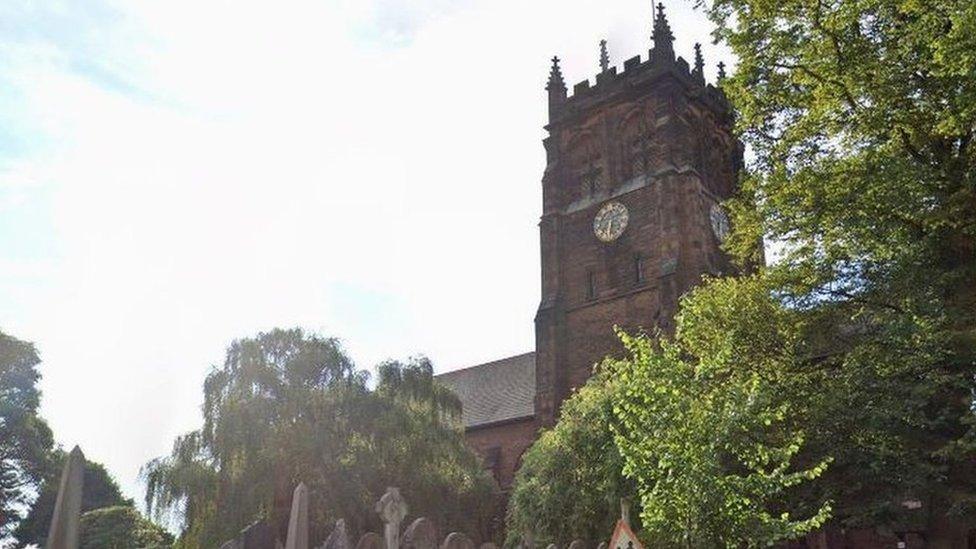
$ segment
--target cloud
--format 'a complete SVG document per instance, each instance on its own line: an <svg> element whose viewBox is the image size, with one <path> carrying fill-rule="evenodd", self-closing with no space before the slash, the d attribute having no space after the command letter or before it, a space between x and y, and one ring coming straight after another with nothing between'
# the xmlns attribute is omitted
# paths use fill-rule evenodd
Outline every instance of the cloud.
<svg viewBox="0 0 976 549"><path fill-rule="evenodd" d="M0 123L0 231L0 326L9 333L36 342L43 355L43 411L63 444L81 443L89 457L106 463L132 497L143 493L136 477L140 464L167 451L174 435L198 426L202 378L231 340L277 326L300 326L342 338L361 367L388 358L426 352L442 371L532 349L532 319L538 298L538 236L545 115L544 85L550 57L558 52L570 83L595 74L598 39L608 36L614 64L649 48L650 4L628 0L609 5L589 0L335 1L239 2L234 1L120 2L5 3L0 14ZM679 51L689 57L694 36L708 40L703 17L678 4L670 11ZM706 43L705 52L711 65L728 55Z"/></svg>

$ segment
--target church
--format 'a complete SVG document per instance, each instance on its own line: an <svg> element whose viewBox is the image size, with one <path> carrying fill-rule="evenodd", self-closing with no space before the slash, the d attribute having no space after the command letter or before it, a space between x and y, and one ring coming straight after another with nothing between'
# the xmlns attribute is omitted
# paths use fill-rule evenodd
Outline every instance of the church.
<svg viewBox="0 0 976 549"><path fill-rule="evenodd" d="M662 5L658 5L654 16L651 47L646 58L637 55L624 62L621 71L609 65L604 41L596 81L584 80L568 90L556 57L548 78L548 135L543 141L547 163L542 178L542 209L539 225L541 262L541 299L535 316L535 351L443 374L437 380L453 389L462 401L465 436L503 489L509 490L524 451L533 443L539 430L555 424L562 401L587 380L597 362L622 350L613 332L614 325L629 331L672 330L679 298L708 274L728 273L733 268L720 246L730 226L720 203L734 193L744 148L732 133L733 112L719 85L725 73L720 63L718 86L706 83L703 58L696 44L692 64L675 54L674 39Z"/></svg>

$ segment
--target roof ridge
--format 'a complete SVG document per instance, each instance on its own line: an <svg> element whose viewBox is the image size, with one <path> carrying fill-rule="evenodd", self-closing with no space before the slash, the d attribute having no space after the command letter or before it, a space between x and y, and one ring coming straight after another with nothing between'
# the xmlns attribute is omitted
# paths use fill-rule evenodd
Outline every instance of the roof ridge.
<svg viewBox="0 0 976 549"><path fill-rule="evenodd" d="M526 352L506 357L487 362L464 367L434 375L436 377L462 372L476 368L479 368L492 365L510 360L524 357L528 355L535 355L535 350Z"/></svg>

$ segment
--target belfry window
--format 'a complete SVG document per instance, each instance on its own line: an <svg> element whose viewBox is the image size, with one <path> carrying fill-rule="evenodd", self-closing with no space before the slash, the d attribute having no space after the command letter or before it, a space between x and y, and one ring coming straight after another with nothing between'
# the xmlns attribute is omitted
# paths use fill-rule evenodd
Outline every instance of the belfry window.
<svg viewBox="0 0 976 549"><path fill-rule="evenodd" d="M581 176L583 190L582 191L585 197L590 198L594 197L598 193L600 185L600 179L601 171L599 167L591 165Z"/></svg>

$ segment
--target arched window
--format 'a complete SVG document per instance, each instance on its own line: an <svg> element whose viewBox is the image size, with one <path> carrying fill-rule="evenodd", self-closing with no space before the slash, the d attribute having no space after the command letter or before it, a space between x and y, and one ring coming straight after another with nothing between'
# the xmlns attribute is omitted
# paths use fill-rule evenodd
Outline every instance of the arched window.
<svg viewBox="0 0 976 549"><path fill-rule="evenodd" d="M624 180L628 180L646 173L650 167L650 160L651 142L649 130L641 113L633 115L624 122L621 129L621 142L622 175Z"/></svg>
<svg viewBox="0 0 976 549"><path fill-rule="evenodd" d="M587 132L571 143L569 150L574 175L579 187L578 196L582 198L592 198L601 192L604 182L604 163L595 139Z"/></svg>

